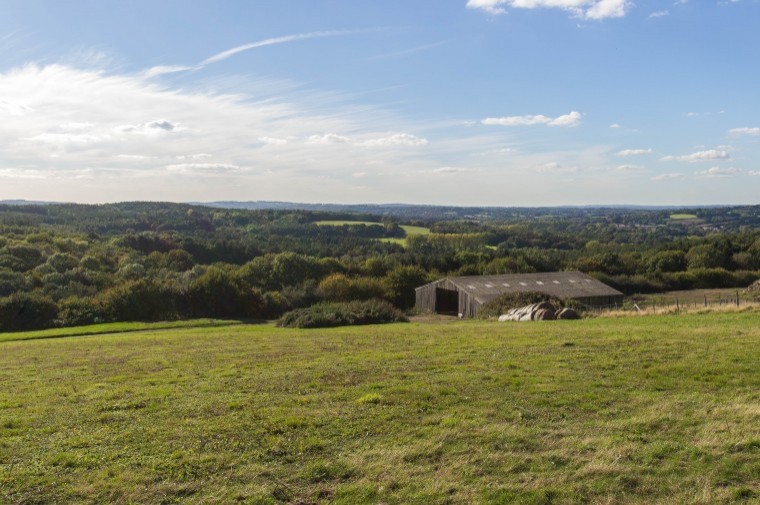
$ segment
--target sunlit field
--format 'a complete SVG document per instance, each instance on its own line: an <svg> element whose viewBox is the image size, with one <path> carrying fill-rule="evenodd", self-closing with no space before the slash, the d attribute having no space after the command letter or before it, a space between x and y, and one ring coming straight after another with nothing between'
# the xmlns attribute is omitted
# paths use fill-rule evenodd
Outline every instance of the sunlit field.
<svg viewBox="0 0 760 505"><path fill-rule="evenodd" d="M155 329L91 336L40 339L0 342L0 503L688 503L728 503L756 500L760 493L760 330L757 311L535 323L455 322L448 324L417 323L321 330L286 330L263 324Z"/></svg>

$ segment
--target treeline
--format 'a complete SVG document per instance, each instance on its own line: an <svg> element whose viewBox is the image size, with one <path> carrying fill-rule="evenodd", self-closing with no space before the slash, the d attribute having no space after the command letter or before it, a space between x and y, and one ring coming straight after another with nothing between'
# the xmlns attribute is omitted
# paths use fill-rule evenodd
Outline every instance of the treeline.
<svg viewBox="0 0 760 505"><path fill-rule="evenodd" d="M629 216L616 210L605 215L592 211L582 219L576 211L567 214L557 211L515 223L475 221L409 222L430 227L433 234L407 237L405 247L377 239L403 237L404 231L388 217L363 215L356 219L382 222L378 225L316 226L315 221L352 217L308 211L254 211L156 203L126 203L109 205L0 206L0 331L123 320L155 320L198 317L270 319L291 310L321 303L381 299L407 310L414 305L414 287L444 275L472 275L574 270L587 272L628 294L694 288L745 287L760 276L760 233L755 226L722 233L675 224L632 225L642 219L640 209Z"/></svg>

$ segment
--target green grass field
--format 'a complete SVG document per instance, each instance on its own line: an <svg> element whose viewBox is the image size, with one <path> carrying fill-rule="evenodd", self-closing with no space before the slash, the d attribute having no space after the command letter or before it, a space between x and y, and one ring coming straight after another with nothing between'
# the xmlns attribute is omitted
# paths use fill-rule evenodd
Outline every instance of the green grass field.
<svg viewBox="0 0 760 505"><path fill-rule="evenodd" d="M318 226L333 226L356 225L362 225L370 226L375 225L380 226L384 226L384 224L380 222L362 221L340 220L323 220L321 221L317 221L314 223Z"/></svg>
<svg viewBox="0 0 760 505"><path fill-rule="evenodd" d="M385 226L379 222L357 221L318 221L314 223L319 226L333 226L354 225L363 224L368 226L373 225ZM431 233L430 228L407 225L399 225L405 232L407 237L414 235L427 235ZM379 238L378 241L397 244L406 247L406 238Z"/></svg>
<svg viewBox="0 0 760 505"><path fill-rule="evenodd" d="M403 324L318 330L288 330L266 325L207 326L200 328L153 329L115 334L0 342L0 504L64 503L387 503L637 503L756 503L760 496L760 312L745 312L534 323L456 322L449 324Z"/></svg>
<svg viewBox="0 0 760 505"><path fill-rule="evenodd" d="M670 217L671 220L691 220L698 219L698 216L694 214L680 213L676 213L678 214L671 214Z"/></svg>

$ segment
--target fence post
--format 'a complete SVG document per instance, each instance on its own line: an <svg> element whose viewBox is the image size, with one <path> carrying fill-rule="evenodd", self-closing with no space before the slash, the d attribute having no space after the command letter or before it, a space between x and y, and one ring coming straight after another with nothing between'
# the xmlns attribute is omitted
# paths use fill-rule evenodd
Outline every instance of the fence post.
<svg viewBox="0 0 760 505"><path fill-rule="evenodd" d="M740 301L739 295L739 291L737 289L736 294L736 306L739 307Z"/></svg>
<svg viewBox="0 0 760 505"><path fill-rule="evenodd" d="M706 307L708 306L707 297L705 294L704 299L704 306Z"/></svg>

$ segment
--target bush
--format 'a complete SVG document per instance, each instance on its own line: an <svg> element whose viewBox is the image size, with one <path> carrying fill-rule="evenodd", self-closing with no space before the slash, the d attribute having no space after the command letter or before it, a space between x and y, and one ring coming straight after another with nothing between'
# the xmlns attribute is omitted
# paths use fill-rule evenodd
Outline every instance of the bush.
<svg viewBox="0 0 760 505"><path fill-rule="evenodd" d="M37 293L17 293L5 298L0 298L0 331L10 331L40 329L52 326L57 314L58 309L54 301Z"/></svg>
<svg viewBox="0 0 760 505"><path fill-rule="evenodd" d="M70 297L58 303L59 308L58 319L61 326L77 326L104 322L107 318L103 306L91 298Z"/></svg>
<svg viewBox="0 0 760 505"><path fill-rule="evenodd" d="M278 326L293 328L312 328L389 323L394 322L404 322L408 321L402 312L386 301L380 300L370 300L345 303L321 303L308 308L299 309L286 313L278 322Z"/></svg>
<svg viewBox="0 0 760 505"><path fill-rule="evenodd" d="M179 315L177 293L167 287L148 280L140 280L138 281L130 281L107 290L98 297L97 302L102 308L102 313L106 315L110 321L153 321L177 319Z"/></svg>
<svg viewBox="0 0 760 505"><path fill-rule="evenodd" d="M381 280L367 277L354 278L350 278L341 273L334 273L323 279L319 284L319 294L326 300L340 302L344 302L356 300L367 300L375 298L381 298L385 292Z"/></svg>

